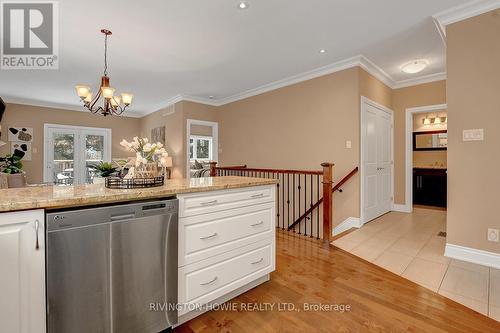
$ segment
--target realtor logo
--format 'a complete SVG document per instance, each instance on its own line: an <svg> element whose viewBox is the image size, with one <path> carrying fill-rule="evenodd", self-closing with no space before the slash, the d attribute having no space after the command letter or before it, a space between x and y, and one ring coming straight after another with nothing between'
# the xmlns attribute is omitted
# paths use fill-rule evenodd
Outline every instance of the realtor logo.
<svg viewBox="0 0 500 333"><path fill-rule="evenodd" d="M0 69L58 69L58 3L55 1L11 1L5 0L0 2L1 32L1 42Z"/></svg>

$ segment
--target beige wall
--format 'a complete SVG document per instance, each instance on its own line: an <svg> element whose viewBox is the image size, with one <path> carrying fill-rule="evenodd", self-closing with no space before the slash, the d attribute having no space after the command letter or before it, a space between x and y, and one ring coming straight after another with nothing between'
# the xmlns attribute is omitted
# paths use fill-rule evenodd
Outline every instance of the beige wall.
<svg viewBox="0 0 500 333"><path fill-rule="evenodd" d="M181 178L186 176L187 151L186 148L187 122L188 119L211 121L217 121L217 112L215 107L191 102L179 102L174 105L158 111L141 118L140 130L141 136L150 137L151 129L160 126L166 126L166 147L167 151L173 158L173 163L172 178Z"/></svg>
<svg viewBox="0 0 500 333"><path fill-rule="evenodd" d="M212 128L211 126L197 125L191 125L191 127L190 131L191 135L207 136L211 137L212 135Z"/></svg>
<svg viewBox="0 0 500 333"><path fill-rule="evenodd" d="M325 161L335 162L334 178L338 180L359 165L360 119L360 93L390 107L390 89L359 68L352 68L346 70L303 82L222 106L219 111L221 152L220 158L222 165L238 165L243 164L263 168L291 168L311 170L321 170L320 164ZM335 195L335 207L334 226L347 218L359 216L359 180L357 176L345 186L344 193ZM346 140L352 141L352 149L345 149Z"/></svg>
<svg viewBox="0 0 500 333"><path fill-rule="evenodd" d="M446 81L438 81L394 90L393 95L392 104L394 112L394 183L395 204L405 204L405 151L406 139L405 135L406 127L406 109L408 108L442 104L446 104Z"/></svg>
<svg viewBox="0 0 500 333"><path fill-rule="evenodd" d="M112 156L117 157L130 156L130 153L125 152L118 143L123 139L130 136L130 133L139 133L140 120L138 118L122 117L104 117L87 112L73 111L33 106L13 104L7 104L7 108L2 120L2 140L8 142L7 127L29 127L33 128L34 136L32 146L32 161L23 161L29 183L39 183L43 182L44 127L44 123L91 127L108 128L112 129ZM0 156L10 153L10 143L0 148Z"/></svg>
<svg viewBox="0 0 500 333"><path fill-rule="evenodd" d="M500 243L487 242L487 228L500 229L500 219L497 212L500 195L500 178L498 169L500 164L500 132L498 124L500 123L500 9L448 26L447 31L448 44L447 49L448 83L447 87L449 119L448 124L449 135L448 162L449 195L448 202L447 242L454 244L492 252L500 253ZM462 130L480 128L485 130L485 140L476 142L462 142Z"/></svg>

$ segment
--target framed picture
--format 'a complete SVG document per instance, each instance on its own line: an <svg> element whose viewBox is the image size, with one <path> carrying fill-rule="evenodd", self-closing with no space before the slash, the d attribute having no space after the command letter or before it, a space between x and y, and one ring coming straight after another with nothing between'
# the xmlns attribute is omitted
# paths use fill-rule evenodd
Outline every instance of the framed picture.
<svg viewBox="0 0 500 333"><path fill-rule="evenodd" d="M11 145L11 154L14 155L21 157L21 160L26 161L31 161L32 157L32 154L31 149L32 151L31 143L26 142L12 142Z"/></svg>
<svg viewBox="0 0 500 333"><path fill-rule="evenodd" d="M165 145L165 126L160 127L154 128L151 131L151 142L154 143L159 142Z"/></svg>
<svg viewBox="0 0 500 333"><path fill-rule="evenodd" d="M27 142L31 143L33 140L33 128L21 127L9 127L8 130L8 140L11 142Z"/></svg>

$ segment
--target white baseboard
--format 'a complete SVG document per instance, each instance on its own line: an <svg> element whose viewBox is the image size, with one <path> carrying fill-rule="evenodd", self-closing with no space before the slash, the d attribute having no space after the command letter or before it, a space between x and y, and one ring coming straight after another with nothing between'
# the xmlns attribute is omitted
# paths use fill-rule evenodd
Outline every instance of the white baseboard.
<svg viewBox="0 0 500 333"><path fill-rule="evenodd" d="M392 210L397 212L410 213L412 212L412 208L411 205L401 204L394 204Z"/></svg>
<svg viewBox="0 0 500 333"><path fill-rule="evenodd" d="M445 250L445 256L451 258L469 262L477 264L491 267L495 268L500 269L500 254L466 247L461 246L448 243L447 242Z"/></svg>
<svg viewBox="0 0 500 333"><path fill-rule="evenodd" d="M337 226L334 228L333 233L334 236L346 231L352 228L360 228L361 226L360 219L358 218L353 217L349 217Z"/></svg>

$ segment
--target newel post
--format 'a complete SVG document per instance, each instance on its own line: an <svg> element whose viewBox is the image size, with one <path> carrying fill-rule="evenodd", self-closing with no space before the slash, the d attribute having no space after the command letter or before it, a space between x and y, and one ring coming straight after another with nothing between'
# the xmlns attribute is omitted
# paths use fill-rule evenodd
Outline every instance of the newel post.
<svg viewBox="0 0 500 333"><path fill-rule="evenodd" d="M216 168L217 162L215 161L211 161L210 163L209 161L210 167L210 177L215 177L217 176L217 172Z"/></svg>
<svg viewBox="0 0 500 333"><path fill-rule="evenodd" d="M328 245L332 236L332 230L333 208L332 198L333 180L333 168L334 164L326 162L321 164L323 168L323 177L322 181L323 187L323 245L329 246Z"/></svg>

